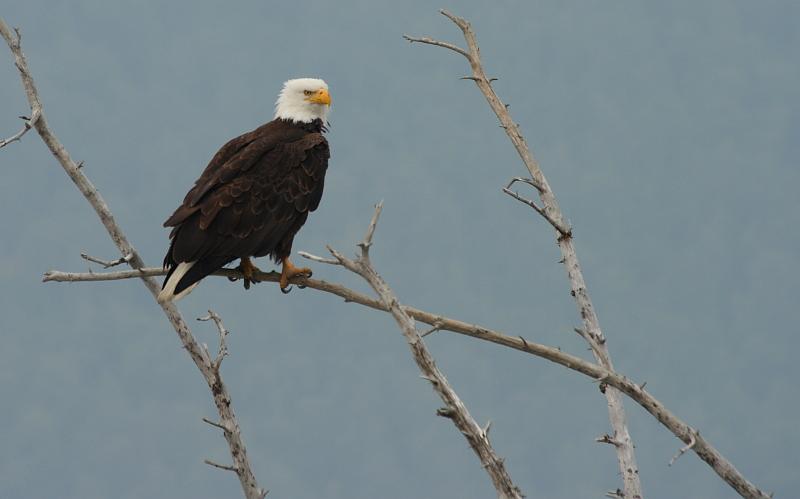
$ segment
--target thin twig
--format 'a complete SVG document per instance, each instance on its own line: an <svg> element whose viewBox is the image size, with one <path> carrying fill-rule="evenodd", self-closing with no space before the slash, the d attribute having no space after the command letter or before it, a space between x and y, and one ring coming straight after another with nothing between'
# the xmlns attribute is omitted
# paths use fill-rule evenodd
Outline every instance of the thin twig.
<svg viewBox="0 0 800 499"><path fill-rule="evenodd" d="M438 320L436 321L435 321L431 328L424 332L419 335L423 338L433 333L441 330L444 326L444 322L442 320ZM408 312L408 310L405 311Z"/></svg>
<svg viewBox="0 0 800 499"><path fill-rule="evenodd" d="M545 209L541 208L532 200L524 197L520 195L515 191L510 190L508 187L503 187L502 191L507 194L532 208L557 230L562 236L568 237L572 237L572 230L570 227L564 226L561 223L550 216Z"/></svg>
<svg viewBox="0 0 800 499"><path fill-rule="evenodd" d="M468 58L469 58L469 54L463 49L453 44L436 40L428 37L414 37L407 35L403 35L403 38L412 43L420 43L438 46L454 51ZM466 80L470 77L465 77Z"/></svg>
<svg viewBox="0 0 800 499"><path fill-rule="evenodd" d="M236 466L226 465L219 464L215 462L205 458L204 463L217 468L224 470L231 471L238 474L239 470Z"/></svg>
<svg viewBox="0 0 800 499"><path fill-rule="evenodd" d="M41 103L40 98L20 45L19 31L16 37L12 35L5 22L0 17L0 33L7 43L14 57L33 116L38 112L38 119L32 125L67 174L93 208L120 252L137 274L155 299L160 289L159 284L149 275L138 270L145 268L144 262L127 238L101 195L92 183L70 156L68 152L49 127ZM220 374L215 371L207 356L192 334L189 328L172 302L165 302L160 305L187 352L203 376L211 391L221 420L230 430L224 435L228 445L244 495L248 499L260 499L264 497L265 491L259 487L249 462L237 419L234 413L230 396Z"/></svg>
<svg viewBox="0 0 800 499"><path fill-rule="evenodd" d="M381 213L383 205L383 200L376 204L374 212L363 240L357 245L362 251L362 256L368 259L369 249L372 244L373 236L377 226L377 223Z"/></svg>
<svg viewBox="0 0 800 499"><path fill-rule="evenodd" d="M106 269L123 264L128 263L133 258L133 254L129 253L115 260L110 261L97 258L89 255L85 253L80 253L81 258L91 262L100 264Z"/></svg>
<svg viewBox="0 0 800 499"><path fill-rule="evenodd" d="M320 263L332 265L341 265L340 261L333 259L325 258L303 251L299 251L298 255L309 260L314 261Z"/></svg>
<svg viewBox="0 0 800 499"><path fill-rule="evenodd" d="M544 191L544 188L540 185L534 180L530 178L520 177L513 177L510 182L506 186L506 188L510 189L514 183L519 182L525 183L533 187L540 193Z"/></svg>
<svg viewBox="0 0 800 499"><path fill-rule="evenodd" d="M617 446L622 444L620 442L609 435L605 434L601 436L596 438L595 441L599 443L605 443Z"/></svg>
<svg viewBox="0 0 800 499"><path fill-rule="evenodd" d="M377 222L382 208L381 202L376 207L364 240L357 245L361 248L361 255L355 260L351 260L332 248L328 250L346 268L364 278L379 296L381 301L394 318L404 336L422 376L428 380L446 406L436 411L438 415L449 418L464 436L489 475L500 498L521 499L523 496L520 490L512 481L505 467L503 459L499 458L492 447L485 430L478 425L436 364L415 327L415 323L407 308L402 306L388 285L373 268L369 256L369 251Z"/></svg>
<svg viewBox="0 0 800 499"><path fill-rule="evenodd" d="M19 117L25 121L21 130L7 139L0 139L0 149L15 141L20 141L23 136L33 127L38 120L40 116L40 110L37 109L32 111L32 116L29 118L20 116L22 117Z"/></svg>
<svg viewBox="0 0 800 499"><path fill-rule="evenodd" d="M671 467L675 462L679 458L684 454L690 450L696 445L697 441L695 437L695 432L690 432L690 442L679 450L679 452L671 458L668 464Z"/></svg>
<svg viewBox="0 0 800 499"><path fill-rule="evenodd" d="M210 425L218 428L223 430L224 431L230 431L227 427L220 423L211 420L207 418L203 417L202 421Z"/></svg>
<svg viewBox="0 0 800 499"><path fill-rule="evenodd" d="M199 321L207 321L212 320L217 328L219 335L219 343L217 357L212 361L212 367L219 376L219 370L223 360L228 354L228 350L226 342L226 338L229 333L225 327L220 316L211 310L208 310L208 315L197 319Z"/></svg>

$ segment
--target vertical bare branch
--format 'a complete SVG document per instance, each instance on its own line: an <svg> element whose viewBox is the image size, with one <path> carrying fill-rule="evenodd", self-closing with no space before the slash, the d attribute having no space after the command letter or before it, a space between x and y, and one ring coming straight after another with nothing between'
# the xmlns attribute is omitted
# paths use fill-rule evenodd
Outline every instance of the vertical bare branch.
<svg viewBox="0 0 800 499"><path fill-rule="evenodd" d="M465 437L491 479L500 499L521 499L523 496L519 488L515 486L505 468L503 459L499 458L492 447L488 435L489 425L483 428L475 421L444 375L439 369L416 328L414 320L400 303L387 284L373 268L369 255L372 239L382 207L382 202L377 205L364 240L358 244L361 250L360 256L354 261L331 248L327 248L341 265L365 279L379 296L381 301L395 319L405 338L423 378L429 381L446 406L437 410L437 415L450 419Z"/></svg>
<svg viewBox="0 0 800 499"><path fill-rule="evenodd" d="M19 32L13 35L1 17L0 20L0 33L7 43L15 59L32 112L32 125L73 182L94 209L121 254L121 259L137 270L145 268L144 263L115 220L107 204L92 183L82 172L79 165L72 160L66 149L49 128L38 93L24 55L21 49ZM232 457L237 466L236 472L239 478L246 499L262 499L266 493L258 485L247 458L246 449L241 437L239 426L231 405L231 399L218 371L214 369L213 362L197 342L175 306L170 301L160 305L183 345L211 389L221 421L226 425L225 437ZM155 299L159 290L159 284L151 277L143 272L139 277Z"/></svg>
<svg viewBox="0 0 800 499"><path fill-rule="evenodd" d="M454 45L427 38L403 37L409 41L444 47L459 53L467 59L473 75L463 78L475 81L532 177L524 180L536 188L541 202L541 207L510 192L511 184L505 189L507 193L531 206L556 229L558 244L570 283L571 293L574 297L583 323L582 335L589 343L596 359L601 366L616 376L607 345L585 283L574 246L571 230L567 224L549 184L526 142L517 124L512 119L507 107L495 92L492 86L493 79L486 76L480 57L480 51L475 34L469 22L446 11L439 11L458 26L467 42L468 50L464 50ZM769 496L747 481L736 468L715 449L692 430L657 403L644 397L646 393L640 386L637 390L624 390L641 404L700 456L716 473L743 497L765 499ZM619 391L620 385L607 383L612 386L605 389L610 421L615 434L609 437L614 443L624 487L621 498L634 499L642 497L638 468L635 458L634 447L628 430L624 409Z"/></svg>
<svg viewBox="0 0 800 499"><path fill-rule="evenodd" d="M479 88L497 117L530 174L532 183L537 189L542 206L538 207L532 202L527 202L556 229L558 243L570 282L572 294L575 298L583 323L583 327L587 334L596 339L597 347L592 349L594 356L603 367L613 371L613 367L606 343L586 287L573 243L572 232L564 218L554 195L543 173L526 142L516 122L512 119L507 107L495 92L484 70L476 37L469 22L442 9L441 14L447 17L461 29L468 46L467 53L456 51L468 59L472 72L471 79ZM622 398L615 388L605 390L610 421L618 445L613 446L616 451L620 471L623 481L625 499L642 499L642 493L634 447L628 428ZM407 37L408 41L431 44L429 40Z"/></svg>

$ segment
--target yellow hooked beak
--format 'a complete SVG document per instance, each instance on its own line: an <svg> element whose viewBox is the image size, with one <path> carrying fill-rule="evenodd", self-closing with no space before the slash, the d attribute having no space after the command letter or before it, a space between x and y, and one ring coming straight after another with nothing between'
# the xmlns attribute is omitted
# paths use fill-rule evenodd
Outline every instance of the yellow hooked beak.
<svg viewBox="0 0 800 499"><path fill-rule="evenodd" d="M329 93L327 89L320 89L312 94L306 98L307 101L318 104L322 104L330 106L332 101Z"/></svg>

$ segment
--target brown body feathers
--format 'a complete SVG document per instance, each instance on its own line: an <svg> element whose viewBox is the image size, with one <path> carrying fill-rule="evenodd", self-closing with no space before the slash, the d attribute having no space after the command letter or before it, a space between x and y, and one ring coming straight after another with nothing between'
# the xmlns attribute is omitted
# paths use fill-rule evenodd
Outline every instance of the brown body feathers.
<svg viewBox="0 0 800 499"><path fill-rule="evenodd" d="M165 283L181 263L194 262L176 284L174 291L176 295L237 258L269 256L276 261L289 256L295 235L305 222L309 214L318 207L323 192L324 180L330 154L321 119L306 123L276 119L252 131L230 140L214 156L181 205L163 225L174 228L170 234L171 242L163 264L169 271Z"/></svg>

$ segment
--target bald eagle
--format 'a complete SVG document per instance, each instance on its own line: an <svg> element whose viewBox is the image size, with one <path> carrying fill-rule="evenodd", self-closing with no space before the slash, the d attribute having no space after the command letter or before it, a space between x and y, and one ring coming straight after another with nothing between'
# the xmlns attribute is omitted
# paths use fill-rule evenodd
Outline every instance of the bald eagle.
<svg viewBox="0 0 800 499"><path fill-rule="evenodd" d="M205 277L238 258L247 288L258 269L250 262L251 257L269 256L273 261L283 263L279 287L285 291L291 278L298 275L311 276L311 269L295 267L289 259L294 237L320 203L329 156L329 145L324 135L327 113L331 103L327 84L321 79L303 78L286 81L277 100L275 119L226 143L214 156L181 204L164 223L164 227L173 227L170 236L170 245L164 260L164 266L168 271L158 298L159 302L179 299L185 296Z"/></svg>

